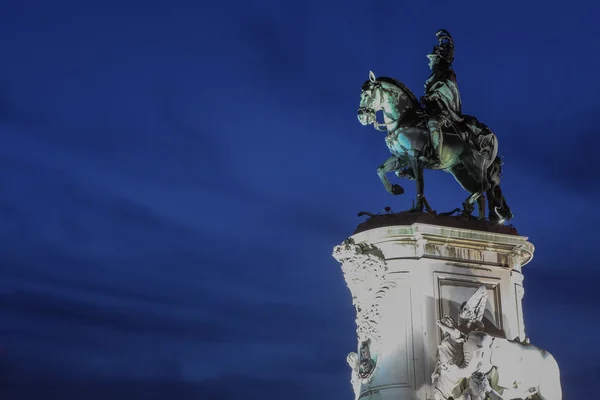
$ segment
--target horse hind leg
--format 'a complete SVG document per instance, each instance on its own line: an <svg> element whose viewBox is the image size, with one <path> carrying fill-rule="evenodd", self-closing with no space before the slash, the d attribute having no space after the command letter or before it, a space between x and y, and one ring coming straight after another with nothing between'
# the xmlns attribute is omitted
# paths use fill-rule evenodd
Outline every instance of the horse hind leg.
<svg viewBox="0 0 600 400"><path fill-rule="evenodd" d="M480 190L480 187L478 182L464 165L460 165L450 169L450 172L461 186L470 194L463 203L463 214L470 216L475 209L474 204L477 200L479 211L479 219L485 219L485 198Z"/></svg>
<svg viewBox="0 0 600 400"><path fill-rule="evenodd" d="M479 215L478 219L482 219L485 218L485 203L481 203L482 201L485 202L485 198L481 191L476 191L467 198L463 204L463 213L467 216L471 216L475 208L474 203L478 201L478 209Z"/></svg>
<svg viewBox="0 0 600 400"><path fill-rule="evenodd" d="M435 214L435 211L433 211L424 195L424 168L422 163L416 159L412 159L410 164L416 183L416 205L409 211L416 212L423 212L425 209L427 212Z"/></svg>
<svg viewBox="0 0 600 400"><path fill-rule="evenodd" d="M465 167L471 175L478 183L478 191L484 193L489 190L491 186L489 178L489 172L488 170L492 164L487 155L479 153L473 152L472 157L467 157L463 159Z"/></svg>
<svg viewBox="0 0 600 400"><path fill-rule="evenodd" d="M478 207L478 213L479 219L485 219L485 207L486 197L482 195L477 199Z"/></svg>
<svg viewBox="0 0 600 400"><path fill-rule="evenodd" d="M504 197L501 190L499 185L495 185L489 189L487 193L489 213L489 219L496 222L501 223L509 220L513 218L513 214Z"/></svg>

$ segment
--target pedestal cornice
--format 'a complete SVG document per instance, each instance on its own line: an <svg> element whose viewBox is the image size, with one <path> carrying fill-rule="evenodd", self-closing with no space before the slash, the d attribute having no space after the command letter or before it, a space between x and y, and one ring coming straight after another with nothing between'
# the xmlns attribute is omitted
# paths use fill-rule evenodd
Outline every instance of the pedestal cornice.
<svg viewBox="0 0 600 400"><path fill-rule="evenodd" d="M523 236L518 235L514 228L498 225L483 221L462 220L454 217L447 217L416 215L391 214L372 218L359 226L352 238L356 244L367 243L377 246L384 254L386 259L418 259L422 258L441 259L451 262L486 265L519 270L524 265L531 261L535 247Z"/></svg>

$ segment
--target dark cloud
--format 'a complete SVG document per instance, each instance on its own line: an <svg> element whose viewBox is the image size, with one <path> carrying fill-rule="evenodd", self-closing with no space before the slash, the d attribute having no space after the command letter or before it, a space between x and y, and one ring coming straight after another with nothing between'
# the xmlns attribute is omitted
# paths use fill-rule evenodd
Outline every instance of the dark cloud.
<svg viewBox="0 0 600 400"><path fill-rule="evenodd" d="M246 396L250 393L258 398L265 399L279 399L283 397L290 399L301 399L309 395L309 390L301 385L290 380L260 379L235 375L221 377L200 382L167 380L149 381L118 379L58 381L36 381L34 385L23 385L24 382L9 382L4 386L4 395L7 400L13 400L43 396L48 399L64 400L85 398L90 400L112 398L143 399L162 399L166 398L191 399L204 398L218 400L233 400Z"/></svg>
<svg viewBox="0 0 600 400"><path fill-rule="evenodd" d="M551 164L550 174L550 178L555 180L563 184L570 189L588 198L597 198L600 193L599 190L600 177L596 174L590 172L595 170L598 164L597 162L598 158L595 149L600 148L600 139L596 133L596 124L591 124L582 126L579 124L574 124L570 131L580 131L573 135L576 142L568 146L562 147L556 153L556 159L561 161ZM569 129L562 131L557 131L555 137L560 137L566 135Z"/></svg>
<svg viewBox="0 0 600 400"><path fill-rule="evenodd" d="M563 389L563 398L567 399L568 398L573 399L591 397L595 396L595 386L590 382L596 382L600 377L600 366L597 365L592 367L579 368L575 368L566 371L563 369L561 376L561 381Z"/></svg>
<svg viewBox="0 0 600 400"><path fill-rule="evenodd" d="M286 43L281 29L277 21L269 19L259 19L247 24L239 35L253 44L253 48L256 52L271 69L277 71L286 70L293 67L293 57L292 48Z"/></svg>
<svg viewBox="0 0 600 400"><path fill-rule="evenodd" d="M335 330L338 324L330 320L327 309L320 309L315 306L273 302L248 297L248 289L270 291L272 297L276 292L273 286L284 283L281 278L275 279L276 264L271 263L275 269L267 276L256 279L249 273L245 281L249 288L232 298L218 293L229 293L228 282L239 273L229 268L233 273L230 278L223 277L223 282L208 286L200 282L195 286L202 291L192 293L193 284L187 287L180 285L176 292L173 285L156 279L141 278L132 286L109 285L66 277L21 273L6 274L6 278L13 277L4 284L9 285L1 295L2 310L36 320L50 320L61 324L109 328L117 332L180 337L206 342L227 342L248 343L259 341L274 343L301 343L304 337L319 338L322 331ZM20 281L29 283L30 289L8 289L12 283ZM17 325L8 323L3 334L13 337ZM86 265L81 261L71 264L71 268ZM212 276L208 269L203 269L201 276ZM64 269L66 262L74 262L64 258L62 264ZM196 274L194 279L201 280ZM49 265L58 265L50 261Z"/></svg>
<svg viewBox="0 0 600 400"><path fill-rule="evenodd" d="M67 298L45 293L20 291L12 293L0 295L2 302L2 309L24 316L62 321L62 323L89 326L107 327L117 331L126 332L151 333L159 335L192 335L200 341L210 341L219 340L225 336L227 330L220 329L216 326L208 322L196 321L186 321L166 315L161 315L148 309L128 307L123 304L119 306L99 303L86 302L79 299Z"/></svg>
<svg viewBox="0 0 600 400"><path fill-rule="evenodd" d="M524 273L526 289L526 296L524 300L525 306L533 312L537 309L544 307L550 308L554 306L559 306L588 309L595 309L600 307L600 297L594 295L597 281L600 277L597 271L594 270L591 265L586 267L582 265L566 265L560 269L547 269L543 265L531 268L524 266ZM551 292L546 289L554 287L559 289ZM583 267L585 268L585 272L582 271Z"/></svg>
<svg viewBox="0 0 600 400"><path fill-rule="evenodd" d="M515 169L539 172L547 182L556 182L566 190L576 193L586 198L596 198L598 194L598 175L589 172L596 168L595 148L600 147L600 139L595 133L595 124L589 116L576 114L573 118L562 122L549 124L543 122L538 125L519 127L515 129L521 134L514 136L500 137L502 149L505 155L505 162L515 164ZM539 130L539 136L531 133Z"/></svg>

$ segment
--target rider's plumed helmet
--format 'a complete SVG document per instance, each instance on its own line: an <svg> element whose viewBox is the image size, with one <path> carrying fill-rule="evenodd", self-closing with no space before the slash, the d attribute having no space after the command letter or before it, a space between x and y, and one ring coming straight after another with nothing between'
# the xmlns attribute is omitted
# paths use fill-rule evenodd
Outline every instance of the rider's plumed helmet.
<svg viewBox="0 0 600 400"><path fill-rule="evenodd" d="M436 34L438 41L438 45L434 46L432 53L429 54L428 57L436 56L444 60L451 65L454 59L454 43L452 38L448 31L444 29L440 29Z"/></svg>

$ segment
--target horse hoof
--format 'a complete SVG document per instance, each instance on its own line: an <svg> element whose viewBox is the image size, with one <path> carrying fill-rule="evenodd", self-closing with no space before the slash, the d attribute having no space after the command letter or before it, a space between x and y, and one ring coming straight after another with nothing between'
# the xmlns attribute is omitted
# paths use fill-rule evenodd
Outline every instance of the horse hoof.
<svg viewBox="0 0 600 400"><path fill-rule="evenodd" d="M391 189L393 195L400 195L404 193L404 190L400 185L394 184Z"/></svg>

